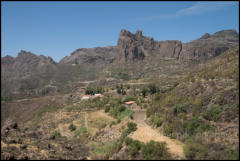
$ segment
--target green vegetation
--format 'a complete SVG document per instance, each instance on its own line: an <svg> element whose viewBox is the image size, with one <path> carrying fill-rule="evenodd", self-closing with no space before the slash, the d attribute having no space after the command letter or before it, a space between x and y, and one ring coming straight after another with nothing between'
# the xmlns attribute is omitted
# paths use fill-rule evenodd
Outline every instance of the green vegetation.
<svg viewBox="0 0 240 161"><path fill-rule="evenodd" d="M133 111L129 109L127 109L123 104L122 106L122 102L121 99L114 99L116 100L112 100L110 103L110 106L105 107L105 111L109 111L110 115L117 119L121 121L123 119L126 117L130 117L131 118L133 114Z"/></svg>
<svg viewBox="0 0 240 161"><path fill-rule="evenodd" d="M158 127L162 125L163 121L163 119L161 118L156 118L155 117L154 122L157 126Z"/></svg>
<svg viewBox="0 0 240 161"><path fill-rule="evenodd" d="M125 140L126 145L128 146L129 152L130 155L132 155L130 156L134 158L135 157L138 155L140 148L141 150L142 144L140 141L131 139L132 138L126 137Z"/></svg>
<svg viewBox="0 0 240 161"><path fill-rule="evenodd" d="M162 160L171 159L171 156L167 149L166 145L167 144L163 142L159 142L151 141L147 143L143 146L142 150L143 158L146 160Z"/></svg>
<svg viewBox="0 0 240 161"><path fill-rule="evenodd" d="M212 129L211 128L210 124L202 119L200 116L196 116L194 117L185 124L184 124L186 131L190 136L196 134L198 132L202 132L208 130Z"/></svg>
<svg viewBox="0 0 240 161"><path fill-rule="evenodd" d="M129 96L126 96L123 102L134 101L138 100L137 99L136 97L128 95Z"/></svg>
<svg viewBox="0 0 240 161"><path fill-rule="evenodd" d="M144 86L141 90L142 96L145 98L148 92L148 89L145 87Z"/></svg>
<svg viewBox="0 0 240 161"><path fill-rule="evenodd" d="M122 84L119 86L117 85L116 87L118 95L119 94L126 95L126 92Z"/></svg>
<svg viewBox="0 0 240 161"><path fill-rule="evenodd" d="M124 80L128 80L126 81L130 80L130 76L126 73L119 72L118 75L119 78Z"/></svg>
<svg viewBox="0 0 240 161"><path fill-rule="evenodd" d="M155 94L158 90L158 89L155 84L151 84L148 86L149 90L150 95L151 94Z"/></svg>
<svg viewBox="0 0 240 161"><path fill-rule="evenodd" d="M214 121L218 121L221 117L222 110L221 109L219 105L213 104L212 104L209 109L204 112L203 115L204 118L211 121L213 120Z"/></svg>
<svg viewBox="0 0 240 161"><path fill-rule="evenodd" d="M61 108L61 106L55 102L51 102L53 103L50 103L50 105L48 105L42 109L37 113L33 116L33 120L38 121L39 121L44 114L48 112L54 112Z"/></svg>
<svg viewBox="0 0 240 161"><path fill-rule="evenodd" d="M140 150L142 155L142 156L144 160L161 160L172 159L170 153L169 153L165 142L156 142L151 140L151 141L145 144L137 140L134 140L128 137L126 137L124 141L128 148L130 156L134 159L135 158L140 154Z"/></svg>
<svg viewBox="0 0 240 161"><path fill-rule="evenodd" d="M127 124L127 126L128 128L123 131L121 137L122 138L124 138L131 133L137 130L137 125L135 123L131 122Z"/></svg>
<svg viewBox="0 0 240 161"><path fill-rule="evenodd" d="M88 86L86 89L85 94L88 94L93 95L99 93L103 93L104 92L104 88L100 87L92 87Z"/></svg>
<svg viewBox="0 0 240 161"><path fill-rule="evenodd" d="M69 128L70 131L75 131L76 130L76 126L74 124L70 124L68 128Z"/></svg>
<svg viewBox="0 0 240 161"><path fill-rule="evenodd" d="M62 137L61 136L61 135L58 131L54 131L53 134L56 138Z"/></svg>
<svg viewBox="0 0 240 161"><path fill-rule="evenodd" d="M185 155L187 159L192 160L204 160L208 159L213 160L222 160L226 159L233 160L238 160L239 158L239 152L238 148L236 149L232 149L228 147L220 145L214 144L204 144L203 142L197 141L196 140L196 139L191 138L187 140L186 139L184 150Z"/></svg>

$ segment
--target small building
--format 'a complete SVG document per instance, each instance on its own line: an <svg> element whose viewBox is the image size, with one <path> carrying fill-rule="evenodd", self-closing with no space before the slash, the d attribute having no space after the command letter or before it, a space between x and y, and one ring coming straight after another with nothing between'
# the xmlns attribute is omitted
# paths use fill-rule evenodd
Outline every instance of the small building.
<svg viewBox="0 0 240 161"><path fill-rule="evenodd" d="M95 98L99 97L100 98L104 97L104 95L100 94L94 94L93 98L94 97Z"/></svg>
<svg viewBox="0 0 240 161"><path fill-rule="evenodd" d="M87 100L91 98L91 95L83 95L81 98L81 100Z"/></svg>
<svg viewBox="0 0 240 161"><path fill-rule="evenodd" d="M127 105L131 105L135 103L135 101L129 101L124 103Z"/></svg>
<svg viewBox="0 0 240 161"><path fill-rule="evenodd" d="M95 97L98 97L102 94L94 94Z"/></svg>

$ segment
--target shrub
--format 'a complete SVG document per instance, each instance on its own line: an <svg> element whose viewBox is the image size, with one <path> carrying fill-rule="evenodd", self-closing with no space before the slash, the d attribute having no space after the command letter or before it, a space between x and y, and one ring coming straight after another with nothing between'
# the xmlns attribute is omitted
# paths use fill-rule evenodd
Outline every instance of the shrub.
<svg viewBox="0 0 240 161"><path fill-rule="evenodd" d="M106 106L104 110L105 114L106 113L110 111L110 106Z"/></svg>
<svg viewBox="0 0 240 161"><path fill-rule="evenodd" d="M131 144L133 141L134 140L128 137L127 136L124 140L124 142L125 142L127 146Z"/></svg>
<svg viewBox="0 0 240 161"><path fill-rule="evenodd" d="M142 145L141 142L138 141L138 140L134 140L130 143L129 148L130 155L133 157L137 157L136 156L141 148Z"/></svg>
<svg viewBox="0 0 240 161"><path fill-rule="evenodd" d="M165 142L156 142L151 140L151 141L147 143L144 146L143 144L142 150L142 154L144 159L147 160L160 160L171 159L171 158L170 154L167 149L166 144Z"/></svg>
<svg viewBox="0 0 240 161"><path fill-rule="evenodd" d="M136 97L130 96L126 96L126 99L125 97L124 102L132 101L136 101Z"/></svg>
<svg viewBox="0 0 240 161"><path fill-rule="evenodd" d="M130 133L137 130L137 124L132 122L130 122L128 124L127 123L128 129Z"/></svg>
<svg viewBox="0 0 240 161"><path fill-rule="evenodd" d="M184 148L184 151L186 158L190 160L201 159L206 159L207 154L208 150L207 148L200 144L192 142L194 141L192 140L188 140L187 139L186 144Z"/></svg>
<svg viewBox="0 0 240 161"><path fill-rule="evenodd" d="M120 94L122 93L122 90L119 88L117 88L117 93Z"/></svg>
<svg viewBox="0 0 240 161"><path fill-rule="evenodd" d="M152 108L147 108L146 112L147 118L154 114L151 109Z"/></svg>
<svg viewBox="0 0 240 161"><path fill-rule="evenodd" d="M187 111L187 105L185 104L178 104L174 106L174 114L177 115L181 113L186 113Z"/></svg>
<svg viewBox="0 0 240 161"><path fill-rule="evenodd" d="M221 109L219 105L214 104L210 106L210 109L209 109L203 113L203 117L208 120L213 121L211 120L215 121L218 121L220 119L222 110Z"/></svg>
<svg viewBox="0 0 240 161"><path fill-rule="evenodd" d="M163 134L166 136L172 137L173 129L171 125L167 125L169 126L164 126L163 129Z"/></svg>
<svg viewBox="0 0 240 161"><path fill-rule="evenodd" d="M134 122L129 122L127 125L128 128L123 131L121 137L121 138L125 138L126 136L132 132L136 131L137 129L137 124L133 123Z"/></svg>
<svg viewBox="0 0 240 161"><path fill-rule="evenodd" d="M74 124L70 124L69 126L69 130L72 131L76 130L76 126Z"/></svg>
<svg viewBox="0 0 240 161"><path fill-rule="evenodd" d="M148 89L145 87L144 86L141 90L142 95L145 99L146 94L147 96Z"/></svg>
<svg viewBox="0 0 240 161"><path fill-rule="evenodd" d="M157 88L155 84L151 84L148 86L150 94L153 94L157 92Z"/></svg>
<svg viewBox="0 0 240 161"><path fill-rule="evenodd" d="M114 121L112 121L110 125L111 128L113 124L114 125L117 123Z"/></svg>
<svg viewBox="0 0 240 161"><path fill-rule="evenodd" d="M158 127L162 125L163 121L163 119L161 118L156 118L155 117L154 122L157 126Z"/></svg>
<svg viewBox="0 0 240 161"><path fill-rule="evenodd" d="M83 125L75 131L75 135L78 135L87 134L87 128Z"/></svg>
<svg viewBox="0 0 240 161"><path fill-rule="evenodd" d="M198 132L202 132L208 130L212 129L211 128L210 124L206 122L204 122L204 120L198 115L194 117L184 125L186 130L187 131L189 135L193 135L197 133Z"/></svg>
<svg viewBox="0 0 240 161"><path fill-rule="evenodd" d="M85 93L86 94L94 95L94 93L95 93L93 88L91 87L87 87Z"/></svg>
<svg viewBox="0 0 240 161"><path fill-rule="evenodd" d="M53 134L56 138L61 137L61 135L58 131L54 131Z"/></svg>

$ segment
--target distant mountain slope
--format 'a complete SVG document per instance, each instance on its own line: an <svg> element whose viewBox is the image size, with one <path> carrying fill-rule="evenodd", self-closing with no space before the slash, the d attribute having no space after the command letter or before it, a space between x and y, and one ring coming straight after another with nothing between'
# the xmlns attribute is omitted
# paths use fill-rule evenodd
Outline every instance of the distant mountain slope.
<svg viewBox="0 0 240 161"><path fill-rule="evenodd" d="M75 65L79 64L90 65L88 64L97 65L104 65L104 66L114 61L115 57L116 57L117 49L116 47L112 47L108 46L110 47L105 47L87 48L82 48L78 49L75 51L69 56L64 57L59 63L62 64L75 64Z"/></svg>
<svg viewBox="0 0 240 161"><path fill-rule="evenodd" d="M29 95L37 95L42 92L36 89L41 88L43 93L45 89L51 90L49 89L52 87L48 87L48 86L53 75L58 69L57 67L57 63L53 61L51 57L46 57L42 55L38 56L30 52L22 51L21 50L16 58L15 58L8 56L2 58L1 61L1 84L2 88L1 93L3 97L11 97L11 95L20 95L24 96Z"/></svg>
<svg viewBox="0 0 240 161"><path fill-rule="evenodd" d="M185 61L187 63L197 63L202 62L219 55L228 49L239 44L238 33L234 30L226 30L220 31L212 35L208 34L203 35L201 38L188 43L183 43L177 40L165 41L156 41L152 38L148 37L142 35L142 31L139 30L134 34L123 29L120 33L117 46L100 47L92 48L81 48L76 50L69 56L64 57L59 63L54 62L51 57L46 57L42 55L38 56L30 52L20 51L17 57L15 58L8 56L1 58L1 81L1 86L3 87L1 91L2 99L17 98L28 96L34 96L43 95L59 91L70 90L72 83L82 80L92 80L101 78L112 77L119 79L123 77L128 79L151 78L160 78L164 74L181 71L189 66L183 65Z"/></svg>

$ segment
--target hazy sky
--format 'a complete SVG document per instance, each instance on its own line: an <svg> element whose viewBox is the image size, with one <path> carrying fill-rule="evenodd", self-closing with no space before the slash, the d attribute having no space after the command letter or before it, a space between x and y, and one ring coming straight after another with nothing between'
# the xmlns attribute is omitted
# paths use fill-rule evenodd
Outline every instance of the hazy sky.
<svg viewBox="0 0 240 161"><path fill-rule="evenodd" d="M139 29L143 31L143 35L152 37L156 40L180 40L185 43L198 38L207 32L211 34L224 29L235 29L239 33L239 11L238 2L224 2L219 2L1 2L2 9L1 18L1 46L1 56L7 55L16 56L20 50L32 51L33 54L50 56L56 61L58 61L78 48L88 48L102 46L115 46L121 29L125 29L135 33Z"/></svg>

